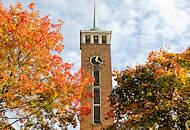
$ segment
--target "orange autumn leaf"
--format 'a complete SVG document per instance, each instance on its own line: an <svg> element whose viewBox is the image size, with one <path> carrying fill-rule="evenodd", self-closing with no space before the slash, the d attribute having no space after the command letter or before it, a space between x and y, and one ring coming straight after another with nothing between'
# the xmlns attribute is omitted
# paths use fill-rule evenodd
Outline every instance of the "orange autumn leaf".
<svg viewBox="0 0 190 130"><path fill-rule="evenodd" d="M10 8L5 7L0 0L0 66L0 104L3 104L3 110L2 111L6 113L12 111L17 113L17 118L20 119L20 123L25 123L32 128L36 127L43 130L45 125L46 128L51 127L51 123L57 122L62 126L66 128L67 125L76 121L76 117L80 117L80 115L88 113L89 109L83 108L79 109L80 102L86 98L86 86L92 83L93 80L89 74L85 74L81 69L77 72L72 72L74 65L69 63L65 63L64 59L56 53L62 54L64 48L63 41L64 38L62 32L63 21L58 20L58 24L53 24L48 16L40 17L39 11L35 10L35 4L33 1L29 6L29 11L23 8L22 3L19 3L15 6L10 6ZM0 116L0 120L4 120L2 116ZM37 118L31 121L30 118ZM6 125L4 129L9 128ZM84 113L80 113L81 109Z"/></svg>
<svg viewBox="0 0 190 130"><path fill-rule="evenodd" d="M112 108L109 115L110 117L116 119L112 127L118 128L119 129L138 128L146 129L150 127L154 129L157 125L161 129L186 129L186 125L190 118L190 76L190 46L186 51L179 53L171 53L161 48L159 51L152 51L149 55L145 64L135 66L134 68L126 67L126 69L119 72L115 71L114 74L117 84L112 91L111 95L109 97L110 104Z"/></svg>

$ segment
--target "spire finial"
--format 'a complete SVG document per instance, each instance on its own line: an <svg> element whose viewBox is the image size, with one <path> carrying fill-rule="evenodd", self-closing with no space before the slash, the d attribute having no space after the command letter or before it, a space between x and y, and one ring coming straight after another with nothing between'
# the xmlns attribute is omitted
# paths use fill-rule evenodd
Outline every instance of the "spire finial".
<svg viewBox="0 0 190 130"><path fill-rule="evenodd" d="M97 26L97 22L96 9L96 0L94 0L94 26L92 27L96 28Z"/></svg>
<svg viewBox="0 0 190 130"><path fill-rule="evenodd" d="M94 15L93 28L89 29L92 31L96 31L100 30L97 25L97 21L96 10L96 0L94 0Z"/></svg>

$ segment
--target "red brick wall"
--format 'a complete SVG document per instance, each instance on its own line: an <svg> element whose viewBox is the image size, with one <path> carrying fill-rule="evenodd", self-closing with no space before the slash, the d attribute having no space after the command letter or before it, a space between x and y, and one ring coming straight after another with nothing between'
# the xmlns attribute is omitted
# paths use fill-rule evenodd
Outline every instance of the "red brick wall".
<svg viewBox="0 0 190 130"><path fill-rule="evenodd" d="M94 70L94 66L92 66L90 62L90 58L93 56L98 56L102 57L103 61L103 64L99 66L100 75L101 79L100 84L101 82L101 109L102 121L102 125L94 125L93 122L93 112L87 116L81 118L85 119L81 122L80 126L81 130L90 130L93 128L100 130L107 127L112 124L113 124L113 119L108 119L107 117L107 113L110 110L109 103L106 102L107 98L111 92L112 90L112 83L111 64L111 58L110 45L108 44L82 44L81 47L81 63L82 69L83 69L88 72L92 72L93 68ZM90 98L85 101L81 103L83 104L87 102L93 104L91 99ZM92 87L89 87L87 91L92 92Z"/></svg>

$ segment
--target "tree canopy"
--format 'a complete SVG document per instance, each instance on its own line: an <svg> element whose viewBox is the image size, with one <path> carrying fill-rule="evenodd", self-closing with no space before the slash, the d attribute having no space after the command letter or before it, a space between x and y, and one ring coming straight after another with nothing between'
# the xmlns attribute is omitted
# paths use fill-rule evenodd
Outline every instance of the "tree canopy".
<svg viewBox="0 0 190 130"><path fill-rule="evenodd" d="M111 110L110 116L115 117L116 121L113 127L128 128L134 127L137 128L142 128L153 127L157 126L160 128L168 129L177 128L185 129L187 121L190 120L190 79L189 75L190 71L190 46L187 50L181 53L171 53L166 50L162 49L159 51L152 51L149 56L145 65L139 65L134 68L127 67L126 69L119 72L117 70L115 73L117 85L113 90L109 98L111 102L112 112Z"/></svg>
<svg viewBox="0 0 190 130"><path fill-rule="evenodd" d="M39 11L35 10L35 3L31 3L29 6L29 10L23 8L21 3L17 3L16 7L11 5L9 9L5 7L0 0L0 121L1 119L0 129L8 128L10 125L19 121L25 128L51 128L58 126L63 129L70 124L76 127L76 119L81 114L87 114L90 109L89 105L84 106L80 106L80 102L86 97L85 91L85 87L92 82L92 78L81 70L71 74L71 70L74 64L64 63L64 59L59 56L65 47L62 45L63 37L61 30L63 23L60 19L58 24L53 24L48 16L40 17ZM16 113L17 117L10 117L9 113ZM8 120L12 120L14 118L14 122L8 125Z"/></svg>

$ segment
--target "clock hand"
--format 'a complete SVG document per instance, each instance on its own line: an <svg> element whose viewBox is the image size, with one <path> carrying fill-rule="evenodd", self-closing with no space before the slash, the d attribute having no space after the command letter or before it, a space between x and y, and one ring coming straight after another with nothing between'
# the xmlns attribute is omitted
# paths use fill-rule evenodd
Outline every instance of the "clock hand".
<svg viewBox="0 0 190 130"><path fill-rule="evenodd" d="M102 64L102 62L98 60L99 63Z"/></svg>
<svg viewBox="0 0 190 130"><path fill-rule="evenodd" d="M95 62L96 62L100 61L98 60L98 56L96 56Z"/></svg>

